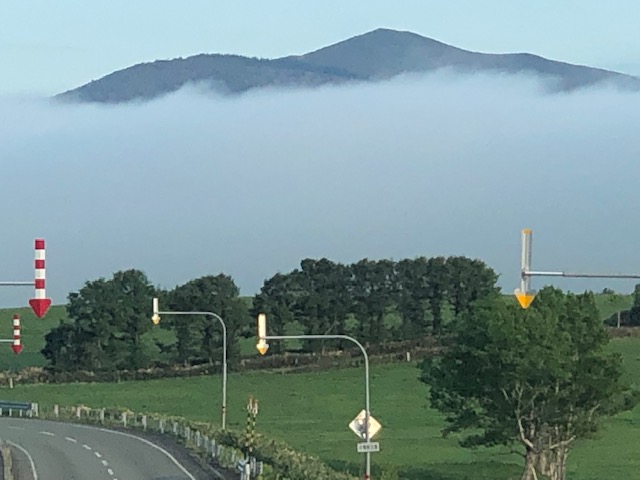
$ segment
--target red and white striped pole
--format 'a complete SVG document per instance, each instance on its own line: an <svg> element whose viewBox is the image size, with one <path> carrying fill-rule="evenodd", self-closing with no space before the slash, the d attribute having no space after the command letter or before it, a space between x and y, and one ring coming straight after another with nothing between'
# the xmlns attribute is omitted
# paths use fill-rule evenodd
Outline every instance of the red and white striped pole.
<svg viewBox="0 0 640 480"><path fill-rule="evenodd" d="M46 298L45 283L46 276L45 271L45 243L44 239L35 239L35 298L30 300L29 303L36 316L41 319L46 313L51 304L51 299Z"/></svg>
<svg viewBox="0 0 640 480"><path fill-rule="evenodd" d="M16 355L22 351L23 347L21 343L20 326L20 316L17 314L13 314L13 338L12 349Z"/></svg>

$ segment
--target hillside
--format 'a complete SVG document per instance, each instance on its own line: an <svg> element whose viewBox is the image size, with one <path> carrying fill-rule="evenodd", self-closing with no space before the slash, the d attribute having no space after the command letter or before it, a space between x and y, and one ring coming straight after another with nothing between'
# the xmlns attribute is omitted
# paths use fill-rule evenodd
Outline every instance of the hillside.
<svg viewBox="0 0 640 480"><path fill-rule="evenodd" d="M426 73L445 68L461 73L505 73L509 74L528 73L550 80L553 90L566 91L606 82L625 88L640 90L640 78L609 71L551 60L527 53L501 54L490 54L467 51L414 33L383 29L373 31L303 55L272 59L250 58L236 55L204 54L189 57L143 63L118 71L79 87L57 95L56 99L83 102L116 103L150 100L175 91L188 84L202 85L225 94L236 94L263 87L308 87L357 81L366 82L385 80L406 73Z"/></svg>

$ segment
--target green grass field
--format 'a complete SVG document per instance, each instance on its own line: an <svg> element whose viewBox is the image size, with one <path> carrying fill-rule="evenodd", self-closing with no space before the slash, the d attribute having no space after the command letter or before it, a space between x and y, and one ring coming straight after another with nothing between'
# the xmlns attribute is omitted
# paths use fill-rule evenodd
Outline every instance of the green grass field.
<svg viewBox="0 0 640 480"><path fill-rule="evenodd" d="M346 369L310 374L250 373L229 375L229 428L242 429L246 423L245 404L249 394L256 396L260 402L258 426L260 433L286 441L297 449L315 454L336 468L358 471L360 460L355 447L357 438L346 426L363 407L363 369ZM372 413L384 426L379 436L382 451L373 455L374 466L395 469L407 480L518 479L521 469L519 457L502 449L465 450L458 446L456 437L441 438L440 431L444 424L440 415L427 406L427 387L419 382L416 364L372 365L371 374ZM83 404L94 407L127 407L137 411L157 412L219 423L221 377L203 377L108 384L21 385L11 390L4 388L0 398L38 402L42 405L65 404ZM640 441L640 407L610 420L596 439L578 443L569 460L570 477L575 480L624 479L635 477L640 469L640 460L635 447ZM54 306L44 319L37 319L29 309L0 310L0 336L11 338L11 314L21 314L24 350L21 355L13 355L8 344L2 346L6 350L0 357L0 369L18 369L26 366L45 364L40 351L44 345L44 335L66 317L64 306ZM624 338L613 340L611 348L624 356L628 380L640 384L640 339ZM597 301L603 319L631 305L631 296L597 295ZM249 356L255 353L254 340L243 341L243 352Z"/></svg>
<svg viewBox="0 0 640 480"><path fill-rule="evenodd" d="M61 319L66 317L66 311L64 306L52 306L43 319L39 319L35 316L30 308L6 309L0 310L0 338L12 338L13 333L12 320L13 314L19 314L21 318L21 340L24 350L18 355L13 354L9 344L0 344L0 370L15 370L30 366L41 366L47 362L40 352L45 344L44 336L53 328L58 325Z"/></svg>
<svg viewBox="0 0 640 480"><path fill-rule="evenodd" d="M363 369L347 369L317 373L295 374L263 373L232 374L229 378L229 427L242 430L246 422L245 406L248 395L255 395L261 403L257 426L261 433L284 440L298 449L316 454L333 466L357 471L360 459L356 451L357 438L346 426L363 407ZM382 423L383 429L377 438L381 443L381 452L373 454L374 465L397 468L402 478L411 479L463 480L470 479L502 480L519 478L520 460L518 456L499 449L466 450L459 447L455 437L444 439L439 435L443 424L440 414L428 408L426 398L428 388L417 380L418 370L414 364L371 366L371 406L373 415ZM42 405L63 404L83 404L94 407L127 407L134 410L180 415L196 420L219 422L221 378L203 377L106 384L27 385L1 391L1 398L38 402ZM640 469L640 459L636 448L640 440L640 407L608 421L598 439L580 442L569 457L570 478L577 480L627 479L637 478ZM640 339L615 339L610 347L624 356L628 378L636 383L640 382Z"/></svg>

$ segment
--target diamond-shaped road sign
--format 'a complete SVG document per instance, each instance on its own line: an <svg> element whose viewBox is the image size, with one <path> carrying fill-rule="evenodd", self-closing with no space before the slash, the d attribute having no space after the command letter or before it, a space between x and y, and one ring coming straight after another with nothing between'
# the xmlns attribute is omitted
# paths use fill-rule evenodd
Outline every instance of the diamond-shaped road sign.
<svg viewBox="0 0 640 480"><path fill-rule="evenodd" d="M354 419L349 425L350 429L357 435L362 439L366 439L365 423L366 411L363 409ZM373 416L369 415L369 439L373 438L381 429L381 425Z"/></svg>

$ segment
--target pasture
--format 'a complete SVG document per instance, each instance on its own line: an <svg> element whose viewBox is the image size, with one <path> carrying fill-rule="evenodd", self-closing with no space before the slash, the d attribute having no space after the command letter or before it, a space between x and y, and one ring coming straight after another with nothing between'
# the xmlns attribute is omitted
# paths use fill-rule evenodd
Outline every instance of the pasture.
<svg viewBox="0 0 640 480"><path fill-rule="evenodd" d="M357 437L346 426L363 407L363 369L345 369L311 373L255 372L229 375L228 419L230 428L240 430L246 425L245 408L248 395L255 395L261 404L256 427L261 434L284 440L297 449L315 454L335 467L358 471L361 457L356 452ZM440 415L427 407L427 387L416 380L419 372L414 363L372 365L371 374L371 412L384 426L377 439L381 444L381 452L372 455L375 468L395 469L405 479L463 480L468 479L505 480L519 478L520 458L502 448L469 450L458 447L456 437L441 438L440 431L444 424ZM105 384L19 385L12 389L3 389L2 398L38 402L42 405L65 404L83 404L93 407L127 407L133 410L184 416L191 419L219 424L221 381L219 376L197 377ZM634 478L640 470L640 458L635 451L640 438L640 407L609 420L596 439L579 442L569 458L569 473L573 480L593 480ZM640 383L640 339L624 338L612 341L611 348L623 355L629 380Z"/></svg>

